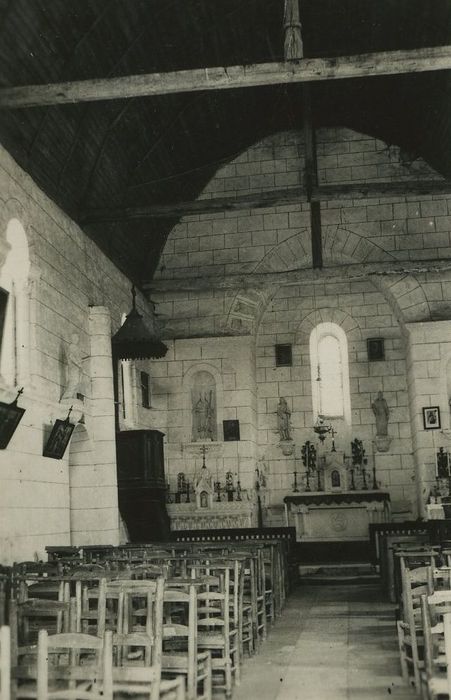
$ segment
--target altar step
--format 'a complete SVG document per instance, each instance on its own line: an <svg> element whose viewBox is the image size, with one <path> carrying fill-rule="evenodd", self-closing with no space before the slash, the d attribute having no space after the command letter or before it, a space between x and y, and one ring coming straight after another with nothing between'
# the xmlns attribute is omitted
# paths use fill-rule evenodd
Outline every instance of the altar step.
<svg viewBox="0 0 451 700"><path fill-rule="evenodd" d="M350 584L377 583L379 580L379 575L375 567L371 563L353 562L345 562L341 563L302 564L298 566L299 579L301 584L317 585L328 584Z"/></svg>

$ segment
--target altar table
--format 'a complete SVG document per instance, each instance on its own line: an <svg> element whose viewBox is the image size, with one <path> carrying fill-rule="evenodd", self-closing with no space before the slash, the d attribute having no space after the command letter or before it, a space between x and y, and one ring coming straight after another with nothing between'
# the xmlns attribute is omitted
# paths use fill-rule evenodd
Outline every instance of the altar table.
<svg viewBox="0 0 451 700"><path fill-rule="evenodd" d="M390 521L390 496L388 492L377 490L353 491L335 492L306 492L288 495L284 498L286 521L286 526L294 526L296 530L296 538L298 542L331 541L350 541L369 540L369 525L373 523L381 523Z"/></svg>

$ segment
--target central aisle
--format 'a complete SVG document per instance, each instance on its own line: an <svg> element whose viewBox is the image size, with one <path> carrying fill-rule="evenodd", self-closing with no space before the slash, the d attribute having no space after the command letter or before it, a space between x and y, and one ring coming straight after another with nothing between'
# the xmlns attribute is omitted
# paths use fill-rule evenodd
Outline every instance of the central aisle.
<svg viewBox="0 0 451 700"><path fill-rule="evenodd" d="M392 698L407 700L417 700L414 690L406 686L400 675L395 621L394 606L384 600L378 584L352 585L298 586L289 597L285 608L258 655L244 661L241 685L235 689L233 700L377 700Z"/></svg>

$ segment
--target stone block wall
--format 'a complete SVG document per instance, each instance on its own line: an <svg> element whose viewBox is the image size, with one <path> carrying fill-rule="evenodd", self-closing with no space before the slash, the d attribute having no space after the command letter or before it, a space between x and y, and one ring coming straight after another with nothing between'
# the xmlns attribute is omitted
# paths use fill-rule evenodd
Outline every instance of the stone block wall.
<svg viewBox="0 0 451 700"><path fill-rule="evenodd" d="M375 462L379 485L390 491L394 508L398 509L405 500L411 503L415 500L414 473L406 376L405 342L398 322L383 295L370 281L362 281L315 285L315 295L305 287L298 285L280 288L265 312L260 323L257 339L257 376L259 431L259 445L270 467L271 502L279 503L292 488L294 471L305 472L301 459L301 446L307 440L317 443L312 430L313 423L311 367L309 342L311 330L320 322L334 322L345 331L348 343L349 377L351 408L351 427L336 422L335 447L349 456L351 452L350 441L355 438L362 440L371 468ZM377 452L373 443L376 432L375 418L371 406L378 392L382 391L390 409L389 434L392 439L388 453ZM280 395L286 398L291 414L292 434L296 447L294 456L284 456L279 446L276 411ZM275 343L291 343L293 350L293 367L277 367L275 359ZM367 338L380 337L384 339L385 357L383 361L367 361ZM324 446L328 450L332 449L331 437L327 436ZM373 481L370 474L367 482Z"/></svg>
<svg viewBox="0 0 451 700"><path fill-rule="evenodd" d="M5 254L8 248L5 237L8 224L13 218L18 220L27 238L30 262L29 284L23 299L28 323L26 355L28 370L18 379L25 388L18 404L26 408L25 414L8 447L0 452L0 562L5 563L44 555L44 547L48 544L115 543L118 539L118 517L110 334L119 327L122 314L131 308L130 283L71 220L38 188L5 151L0 150L0 246ZM55 420L66 418L71 402L60 402L66 381L66 352L73 334L77 334L84 359L81 392L85 397L83 403L75 401L72 416L77 421L84 415L84 423L78 424L64 458L60 460L43 457L42 453L46 438ZM2 382L0 401L12 401L16 387ZM139 426L152 426L151 411L139 416ZM140 309L148 313L147 303L139 297Z"/></svg>
<svg viewBox="0 0 451 700"><path fill-rule="evenodd" d="M339 435L336 443L349 453L349 437L362 439L371 463L375 459L379 483L390 491L394 509L411 517L417 515L417 485L425 479L422 453L415 448L417 417L409 412L409 397L417 395L420 377L408 356L411 333L405 333L406 325L451 318L451 272L430 262L450 255L451 196L407 196L343 199L321 203L324 265L340 267L341 272L332 279L311 284L310 212L308 203L184 217L170 233L155 277L166 280L241 275L228 290L168 291L153 295L166 319L167 338L202 340L227 336L255 339L258 433L254 458L265 458L270 472L271 502L276 505L291 486L293 469L301 470L299 446L312 435L311 385L307 328L324 319L338 319L348 338L352 427L343 446ZM320 184L434 179L439 176L422 160L407 161L400 149L363 134L340 128L320 130L317 135ZM302 184L304 164L302 133L286 131L257 143L218 171L199 198L250 194ZM391 410L389 433L392 439L388 452L372 455L375 420L370 405L381 389ZM275 412L279 396L285 396L291 409L297 459L282 456L278 443ZM290 284L279 285L276 278L253 288L246 275L285 272L299 269L299 286L291 275ZM274 343L293 343L293 368L274 368ZM367 362L366 340L371 337L384 337L386 353L385 362ZM449 384L440 403L448 419ZM374 267L371 276L364 276L361 266ZM428 373L434 371L431 358L427 358ZM443 368L433 376L443 380ZM391 274L377 275L378 268ZM420 440L431 440L430 434Z"/></svg>
<svg viewBox="0 0 451 700"><path fill-rule="evenodd" d="M255 477L257 431L256 388L255 379L255 346L252 338L207 338L185 339L171 341L166 357L152 364L156 426L166 434L166 472L172 492L176 490L176 476L183 471L191 483L202 465L201 444L207 444L206 463L215 480L219 479L224 484L225 472L232 471L235 483L239 476L243 488L253 488ZM215 378L217 413L217 441L193 440L192 429L193 403L191 394L195 372L207 371ZM240 420L240 441L223 442L223 420Z"/></svg>

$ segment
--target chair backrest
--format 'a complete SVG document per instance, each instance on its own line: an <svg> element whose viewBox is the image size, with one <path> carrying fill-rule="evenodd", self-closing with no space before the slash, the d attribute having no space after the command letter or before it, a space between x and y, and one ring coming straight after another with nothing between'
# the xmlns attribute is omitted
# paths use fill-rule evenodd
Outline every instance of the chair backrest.
<svg viewBox="0 0 451 700"><path fill-rule="evenodd" d="M107 624L107 611L109 607L108 602L113 603L117 602L117 618L114 622L114 631L119 634L128 634L132 632L144 632L153 642L149 663L161 667L164 578L160 577L152 580L126 580L102 581L99 594L99 631L101 635Z"/></svg>
<svg viewBox="0 0 451 700"><path fill-rule="evenodd" d="M402 618L410 625L412 635L415 630L421 627L421 595L430 595L432 592L431 579L431 570L429 566L424 566L414 569L402 568Z"/></svg>
<svg viewBox="0 0 451 700"><path fill-rule="evenodd" d="M2 626L0 629L0 696L1 700L9 700L10 696L11 664L10 632L10 628L7 626Z"/></svg>
<svg viewBox="0 0 451 700"><path fill-rule="evenodd" d="M76 685L90 683L90 690L83 686L83 697L95 700L112 700L112 636L109 631L101 638L80 633L66 633L49 636L46 630L40 630L38 639L37 662L37 700L48 700L60 698L77 700L80 696L80 688ZM62 688L53 692L50 681L55 683Z"/></svg>
<svg viewBox="0 0 451 700"><path fill-rule="evenodd" d="M424 641L424 657L427 680L434 678L438 670L442 671L445 664L446 665L449 688L451 692L451 590L441 590L428 596L424 595L421 598Z"/></svg>

